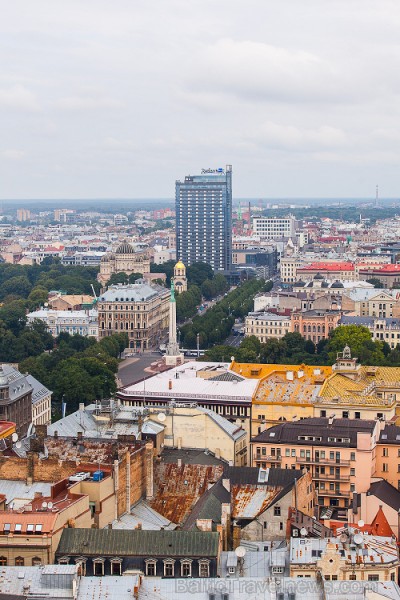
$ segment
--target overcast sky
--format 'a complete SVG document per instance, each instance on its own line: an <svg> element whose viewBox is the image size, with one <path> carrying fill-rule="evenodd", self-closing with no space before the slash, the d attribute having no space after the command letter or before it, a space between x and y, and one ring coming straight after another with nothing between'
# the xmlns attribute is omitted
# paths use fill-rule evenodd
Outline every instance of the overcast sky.
<svg viewBox="0 0 400 600"><path fill-rule="evenodd" d="M0 30L0 198L16 198L173 197L175 180L203 169L233 164L234 197L373 197L378 182L382 197L400 197L399 176L400 132L400 0L3 0Z"/></svg>

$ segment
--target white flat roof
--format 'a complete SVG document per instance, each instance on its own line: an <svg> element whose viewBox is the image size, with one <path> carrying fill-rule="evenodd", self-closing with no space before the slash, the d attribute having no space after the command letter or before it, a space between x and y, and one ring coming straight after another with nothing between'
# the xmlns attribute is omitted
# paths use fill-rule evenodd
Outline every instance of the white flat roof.
<svg viewBox="0 0 400 600"><path fill-rule="evenodd" d="M243 377L239 381L236 373L235 381L215 381L197 376L197 372L205 370L211 371L215 370L215 377L222 372L229 372L230 363L199 362L191 361L175 368L155 375L132 385L127 386L121 390L121 394L154 397L163 397L180 401L191 399L199 399L209 397L243 400L250 403L260 381L254 379L247 379Z"/></svg>

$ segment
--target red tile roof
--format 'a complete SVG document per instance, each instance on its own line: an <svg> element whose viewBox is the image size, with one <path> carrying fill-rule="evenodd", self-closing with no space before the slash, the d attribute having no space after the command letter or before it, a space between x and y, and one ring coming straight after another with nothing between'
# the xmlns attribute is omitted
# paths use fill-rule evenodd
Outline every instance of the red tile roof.
<svg viewBox="0 0 400 600"><path fill-rule="evenodd" d="M350 262L337 262L333 263L321 262L317 262L310 265L302 267L296 270L299 272L319 270L322 271L354 271L354 264Z"/></svg>
<svg viewBox="0 0 400 600"><path fill-rule="evenodd" d="M400 264L393 264L377 265L371 264L373 265L366 265L364 269L359 269L360 274L364 271L369 271L373 269L374 273L380 274L378 273L385 274L392 274L390 273L396 274L400 273Z"/></svg>

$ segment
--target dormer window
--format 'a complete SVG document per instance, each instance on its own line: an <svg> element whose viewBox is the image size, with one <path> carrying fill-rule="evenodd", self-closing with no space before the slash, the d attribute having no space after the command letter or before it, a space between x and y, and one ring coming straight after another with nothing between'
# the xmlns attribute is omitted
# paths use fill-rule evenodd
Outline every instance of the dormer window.
<svg viewBox="0 0 400 600"><path fill-rule="evenodd" d="M183 559L185 560L181 560L181 577L191 577L192 571L192 560L190 559Z"/></svg>
<svg viewBox="0 0 400 600"><path fill-rule="evenodd" d="M164 559L164 577L174 577L174 566L175 560L170 559L166 559L165 561Z"/></svg>

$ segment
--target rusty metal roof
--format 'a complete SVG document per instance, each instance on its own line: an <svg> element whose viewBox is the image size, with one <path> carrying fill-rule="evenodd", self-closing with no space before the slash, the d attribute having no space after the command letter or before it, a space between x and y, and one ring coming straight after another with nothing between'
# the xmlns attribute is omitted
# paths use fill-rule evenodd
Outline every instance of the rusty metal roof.
<svg viewBox="0 0 400 600"><path fill-rule="evenodd" d="M169 520L175 523L183 523L189 515L191 510L201 496L207 489L209 482L215 482L221 477L223 470L222 466L187 464L180 466L176 464L170 464L160 463L155 466L154 475L155 491L154 498L150 503L151 507Z"/></svg>
<svg viewBox="0 0 400 600"><path fill-rule="evenodd" d="M263 513L278 495L281 491L280 486L272 489L265 486L241 485L234 485L231 489L232 517L238 519L252 519Z"/></svg>

